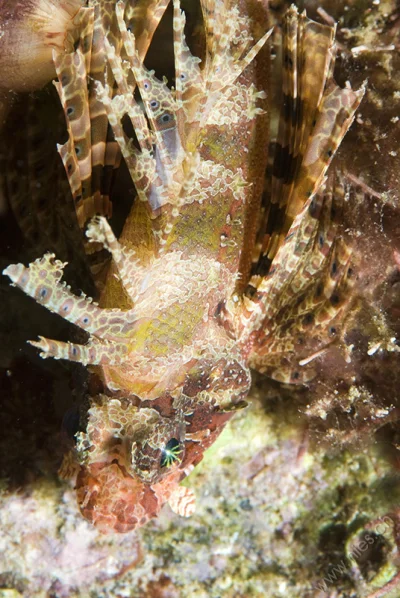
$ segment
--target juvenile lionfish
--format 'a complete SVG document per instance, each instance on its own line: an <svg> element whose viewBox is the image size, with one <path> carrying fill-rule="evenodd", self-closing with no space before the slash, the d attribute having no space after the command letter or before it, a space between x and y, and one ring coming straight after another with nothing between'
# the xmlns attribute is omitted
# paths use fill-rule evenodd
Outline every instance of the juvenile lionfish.
<svg viewBox="0 0 400 598"><path fill-rule="evenodd" d="M103 392L91 398L86 431L77 435L76 457L80 464L76 487L81 514L103 531L127 532L156 516L166 501L181 516L194 512L194 493L179 484L199 462L235 411L245 406L253 368L281 382L303 384L314 375L312 367L329 345L340 342L342 324L351 299L349 269L351 253L337 233L343 187L324 175L353 118L364 92L340 87L333 80L335 28L312 21L292 7L285 16L283 27L283 96L269 202L261 210L261 197L267 157L266 70L266 14L261 2L250 16L243 1L201 0L205 40L202 60L192 53L185 40L185 17L178 0L173 0L174 87L169 87L144 66L145 54L170 0L118 1L92 1L75 16L77 35L67 52L54 52L58 92L65 112L69 140L59 149L74 198L79 225L86 230L88 252L106 248L113 258L106 280L97 274L101 303L73 294L62 280L64 264L48 253L28 266L13 264L4 271L23 292L88 333L88 342L82 345L47 339L31 342L44 356L84 363L103 382ZM118 164L121 151L138 195L118 241L106 219L111 215L110 173ZM135 134L127 134L127 117Z"/></svg>

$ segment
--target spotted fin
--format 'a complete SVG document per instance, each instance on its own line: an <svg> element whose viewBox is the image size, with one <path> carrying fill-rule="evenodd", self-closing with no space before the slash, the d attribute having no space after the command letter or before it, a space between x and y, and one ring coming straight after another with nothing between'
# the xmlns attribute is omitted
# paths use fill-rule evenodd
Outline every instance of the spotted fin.
<svg viewBox="0 0 400 598"><path fill-rule="evenodd" d="M69 38L66 52L54 52L53 56L58 79L55 83L65 113L68 135L66 143L58 147L65 169L74 200L79 226L83 230L94 215L110 218L112 214L111 192L114 179L121 160L121 149L109 123L108 107L113 97L115 85L114 71L107 62L107 49L112 44L115 59L120 61L123 44L117 19L118 11L114 0L95 1L91 0L88 8L82 8L77 14L74 22L75 28ZM145 56L156 27L169 1L149 2L142 0L138 2L128 2L120 17L125 25L124 18L128 20L133 30L138 31L138 41L141 59ZM104 277L107 270L108 256L101 243L91 243L83 236L85 252L89 257L91 271L99 290L104 286ZM138 171L149 173L148 160L144 159ZM97 94L99 85L103 91L102 95ZM152 149L149 141L146 149Z"/></svg>
<svg viewBox="0 0 400 598"><path fill-rule="evenodd" d="M115 45L119 49L120 45L116 36L116 23L114 7L114 1L104 1L100 3L94 3L93 33L87 84L88 88L90 123L90 135L92 152L91 169L91 183L94 209L96 214L110 217L112 213L112 207L110 196L114 172L120 164L120 152L118 146L111 133L106 112L102 103L97 97L96 88L97 81L106 82L112 87L113 83L112 75L105 67L106 61L104 39L105 33L115 41ZM93 209L88 217L94 216Z"/></svg>
<svg viewBox="0 0 400 598"><path fill-rule="evenodd" d="M11 279L13 284L51 311L59 315L89 333L89 341L83 345L62 342L42 337L37 341L30 341L33 345L41 350L41 356L59 359L67 359L85 364L105 364L122 365L128 352L128 345L125 339L127 330L130 330L134 321L134 312L117 309L104 309L83 293L79 296L72 293L70 287L61 281L65 264L56 259L54 254L47 253L26 267L22 264L12 264L2 272ZM122 277L127 284L128 293L132 288L131 267L135 267L130 258L119 245L104 219L105 228L98 226L98 240L105 243L115 257L119 256L118 265Z"/></svg>
<svg viewBox="0 0 400 598"><path fill-rule="evenodd" d="M86 221L95 211L91 186L92 160L91 131L87 78L89 73L93 26L94 10L90 8L81 8L76 18L79 22L80 38L68 52L52 53L58 79L55 83L65 114L69 136L68 140L59 150L67 174L75 204L79 225L83 228Z"/></svg>
<svg viewBox="0 0 400 598"><path fill-rule="evenodd" d="M122 42L117 23L118 13L125 28L124 9L119 3L119 14L114 1L90 2L88 8L81 8L75 19L75 35L79 39L71 40L69 52L54 53L54 59L58 80L55 84L65 112L69 137L68 141L59 149L66 171L75 202L79 225L83 228L90 218L97 214L110 217L112 213L110 194L113 170L119 165L120 148L110 133L106 107L97 94L97 87L100 83L102 88L107 90L108 99L112 98L114 81L113 70L106 66L106 45L111 43L116 57L120 57ZM168 3L164 0L163 2L128 4L126 8L128 21L134 19L135 15L141 14L141 18L133 26L140 30L139 39L140 53L142 60L145 55L156 27Z"/></svg>

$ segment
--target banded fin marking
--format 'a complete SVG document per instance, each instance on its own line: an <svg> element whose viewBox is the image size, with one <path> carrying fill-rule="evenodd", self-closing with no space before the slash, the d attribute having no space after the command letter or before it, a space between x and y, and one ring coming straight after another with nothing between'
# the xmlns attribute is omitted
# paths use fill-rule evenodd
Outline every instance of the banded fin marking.
<svg viewBox="0 0 400 598"><path fill-rule="evenodd" d="M268 271L296 216L301 210L308 198L316 193L324 180L326 171L338 147L351 124L365 91L363 86L357 92L348 87L341 89L331 80L335 54L334 38L335 28L313 22L303 14L299 16L296 8L292 7L285 16L283 32L283 99L274 164L270 204L267 208L261 234L262 252L253 271L256 275L264 274Z"/></svg>
<svg viewBox="0 0 400 598"><path fill-rule="evenodd" d="M257 307L259 301L263 301L263 316L257 332L253 337L249 358L250 366L281 382L304 384L315 375L314 361L324 355L326 349L332 344L341 342L343 325L353 298L353 286L351 273L352 251L337 235L340 224L340 213L346 190L339 174L335 173L328 178L325 190L310 198L299 215L295 218L288 237L279 250L273 264L273 269L268 277L261 277L254 291L254 299L250 296L245 302L248 320L259 313Z"/></svg>
<svg viewBox="0 0 400 598"><path fill-rule="evenodd" d="M88 72L87 67L90 62L91 43L85 44L90 41L93 28L94 10L90 8L81 8L76 18L80 25L80 36L76 49L68 53L58 53L53 50L53 60L55 65L58 81L54 83L63 106L66 117L69 140L59 149L69 181L71 175L71 189L76 207L79 226L83 228L86 221L95 211L94 207L91 187L92 157L92 148L91 143L89 101L87 83Z"/></svg>

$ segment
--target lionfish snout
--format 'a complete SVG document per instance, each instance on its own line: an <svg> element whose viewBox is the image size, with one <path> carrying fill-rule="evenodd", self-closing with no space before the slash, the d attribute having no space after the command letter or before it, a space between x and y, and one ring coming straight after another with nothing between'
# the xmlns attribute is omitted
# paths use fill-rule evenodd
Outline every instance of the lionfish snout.
<svg viewBox="0 0 400 598"><path fill-rule="evenodd" d="M79 508L83 516L103 533L115 532L120 533L125 533L143 525L149 520L157 516L162 507L173 495L177 495L183 499L181 489L185 495L187 512L181 515L190 515L194 508L190 510L187 506L188 502L187 495L191 493L185 488L178 486L182 474L176 470L160 482L152 485L143 483L140 479L130 476L124 468L117 461L110 464L98 464L89 468L82 466L77 478L76 489Z"/></svg>

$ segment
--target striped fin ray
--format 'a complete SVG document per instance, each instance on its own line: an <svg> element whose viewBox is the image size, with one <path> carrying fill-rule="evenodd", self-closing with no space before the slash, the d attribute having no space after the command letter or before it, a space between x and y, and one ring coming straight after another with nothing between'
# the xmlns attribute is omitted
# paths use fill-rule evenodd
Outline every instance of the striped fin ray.
<svg viewBox="0 0 400 598"><path fill-rule="evenodd" d="M105 70L106 61L105 40L106 36L111 37L119 51L118 39L116 35L116 21L114 11L114 1L104 1L100 3L93 3L94 11L93 40L91 51L88 84L91 142L92 150L92 171L91 180L93 199L96 214L104 215L108 217L112 216L112 205L110 199L110 194L114 171L119 165L120 152L117 144L110 134L106 110L97 97L96 88L96 82L100 81L104 86L106 80L111 90L113 85L112 74Z"/></svg>
<svg viewBox="0 0 400 598"><path fill-rule="evenodd" d="M160 166L164 171L164 176L168 178L168 172L174 162L176 162L180 147L180 141L177 134L176 115L176 103L172 93L168 88L165 83L160 81L155 77L153 72L148 70L144 65L136 49L135 36L127 30L123 15L124 5L121 1L116 4L116 10L120 31L130 68L140 92L146 114L151 126L157 155L160 162Z"/></svg>
<svg viewBox="0 0 400 598"><path fill-rule="evenodd" d="M346 246L337 238L338 222L331 215L338 209L332 207L343 202L344 188L332 180L328 182L330 188L314 197L306 206L307 212L298 218L299 226L292 231L293 236L281 251L281 257L271 278L272 283L269 294L268 320L274 311L280 310L293 300L297 304L312 283L315 287L323 288L323 293L316 293L315 297L324 300L331 297L340 274L340 264L348 262L348 252ZM317 302L312 301L311 309L315 308ZM323 287L321 287L321 277L323 277Z"/></svg>
<svg viewBox="0 0 400 598"><path fill-rule="evenodd" d="M154 184L158 178L155 169L155 160L150 151L145 149L141 151L135 148L124 132L121 122L123 114L128 114L134 120L140 116L134 106L126 106L123 96L116 96L112 101L104 94L103 99L114 134L115 138L119 145L137 191L139 200L146 202L151 201L151 195ZM158 180L158 187L162 188L162 182ZM101 90L99 90L99 97L101 97ZM154 204L155 209L159 204Z"/></svg>
<svg viewBox="0 0 400 598"><path fill-rule="evenodd" d="M117 95L111 99L108 89L99 84L97 90L98 97L104 104L114 136L120 148L133 181L140 200L151 204L152 190L157 181L157 189L162 189L162 183L156 173L156 163L152 153L151 134L142 110L136 102L122 70L122 62L116 57L113 47L108 45L108 58L120 89L123 93ZM127 113L134 128L140 149L136 148L123 129L122 120ZM154 210L159 206L159 199L153 203Z"/></svg>
<svg viewBox="0 0 400 598"><path fill-rule="evenodd" d="M117 11L115 0L107 0L100 3L93 2L95 13L94 30L89 88L89 92L93 157L93 184L95 192L101 203L96 213L111 217L112 205L109 198L115 171L119 167L122 153L137 187L146 188L152 178L153 164L150 154L152 147L145 117L134 106L134 97L135 85L129 85L124 81L121 54L123 50L123 41L120 30L119 19L129 23L129 28L137 33L138 52L142 61L145 57L155 30L170 0L159 0L155 1L139 0L125 4L125 15ZM135 131L145 131L141 146L145 150L144 155L132 156L132 145L127 138L122 127L122 113L120 119L113 114L113 107L118 106L117 115L121 112L121 97L112 100L116 93L115 82L119 86L124 83L125 100L130 97L129 112ZM94 264L92 255L92 270L100 284L99 276L104 274L104 261L99 253L97 258L98 264ZM85 242L87 253L98 252L102 244ZM111 48L113 55L112 64L106 64Z"/></svg>
<svg viewBox="0 0 400 598"><path fill-rule="evenodd" d="M136 41L136 49L142 61L145 57L152 40L154 34L171 0L129 0L126 5L125 10L125 21L129 29L133 31Z"/></svg>
<svg viewBox="0 0 400 598"><path fill-rule="evenodd" d="M198 106L204 100L205 88L204 81L199 67L201 60L197 57L192 55L187 45L184 33L186 19L184 14L181 10L179 0L174 0L173 4L174 12L173 26L174 44L176 101L178 108L177 116L178 122L178 130L181 137L183 146L187 148L187 140L192 124L196 117L196 113Z"/></svg>
<svg viewBox="0 0 400 598"><path fill-rule="evenodd" d="M121 51L123 47L123 41L120 34L119 19L135 33L138 54L142 62L145 57L155 31L168 5L170 0L132 0L125 5L124 15L117 9L115 0L109 0L94 4L96 11L94 39L90 74L92 79L91 92L91 114L95 115L95 111L101 115L101 123L103 134L98 136L102 139L106 138L104 164L100 163L102 170L102 188L103 202L111 187L112 171L119 167L121 151L108 124L108 113L97 93L98 83L107 87L108 97L113 98L116 69L103 68L107 60L107 55L111 48L114 54L114 65L118 60L121 67ZM135 85L125 85L123 91L126 95L134 93ZM118 85L124 84L120 76ZM147 142L147 149L151 149L151 143ZM108 126L107 135L104 135L104 131ZM118 71L122 73L122 68ZM143 127L143 118L141 123ZM106 211L102 212L107 215ZM104 92L102 96L104 100Z"/></svg>
<svg viewBox="0 0 400 598"><path fill-rule="evenodd" d="M303 14L299 16L296 8L292 7L286 14L283 31L283 97L276 151L274 160L270 207L267 211L264 226L263 251L254 270L255 273L263 275L267 273L278 250L296 217L309 197L316 193L324 179L325 173L340 143L351 124L364 92L364 88L354 92L349 86L341 90L332 79L335 50L334 43L335 28L313 22Z"/></svg>
<svg viewBox="0 0 400 598"><path fill-rule="evenodd" d="M201 0L201 5L206 31L206 57L204 78L210 91L215 91L231 85L255 57L271 33L267 33L255 44L251 34L248 29L248 24L235 3L228 0Z"/></svg>
<svg viewBox="0 0 400 598"><path fill-rule="evenodd" d="M339 174L329 177L325 190L309 200L292 225L290 236L278 251L276 264L269 277L265 278L259 288L268 291L268 299L265 305L265 315L254 338L249 360L253 367L279 381L290 383L304 383L314 376L314 360L324 353L330 344L340 342L343 324L352 299L353 277L351 265L352 254L345 242L338 236L341 208L346 193ZM249 312L256 306L246 298L245 305Z"/></svg>
<svg viewBox="0 0 400 598"><path fill-rule="evenodd" d="M58 80L55 85L60 97L65 113L69 138L65 144L59 147L59 152L62 158L75 202L79 226L83 229L90 218L96 214L111 217L112 207L110 196L113 170L119 165L119 151L116 143L109 134L109 125L106 110L96 96L96 82L109 83L112 90L113 81L105 68L105 39L106 35L114 39L117 47L116 24L113 1L102 2L89 2L89 8L81 8L75 19L75 35L77 39L72 40L70 52L53 54ZM91 253L97 249L86 244L87 253Z"/></svg>
<svg viewBox="0 0 400 598"><path fill-rule="evenodd" d="M119 1L116 6L116 13L123 50L124 61L117 53L114 46L106 41L107 54L109 63L118 86L118 93L111 100L107 89L98 84L98 96L105 105L114 135L120 147L140 199L147 202L153 215L173 197L179 195L179 175L183 154L176 122L177 107L173 93L164 82L159 81L143 64L143 57L139 53L136 46L137 41L132 32L128 30L124 18L127 13L125 2ZM128 138L122 126L122 120L125 115L129 115L139 148L135 147L133 140ZM144 109L136 100L133 93L138 86ZM165 5L163 10L158 10L153 13L153 19L160 18L165 10ZM148 43L141 42L141 47L147 49ZM148 32L145 37L149 43ZM154 32L155 23L151 27Z"/></svg>
<svg viewBox="0 0 400 598"><path fill-rule="evenodd" d="M80 38L76 48L68 53L52 53L58 79L55 85L66 115L69 139L63 146L59 146L59 151L70 183L72 194L74 199L79 226L83 228L86 222L95 212L94 204L91 190L92 154L89 103L87 83L88 69L90 64L91 40L91 32L93 28L94 11L90 8L80 9L77 18L80 24Z"/></svg>
<svg viewBox="0 0 400 598"><path fill-rule="evenodd" d="M293 108L296 120L296 131L294 153L295 160L302 151L310 136L316 115L320 112L319 107L325 91L331 81L336 51L334 42L336 30L336 26L321 25L307 18L304 12L298 18L297 39L298 37L297 72L296 82L298 90L298 102ZM292 15L296 20L297 14L293 8L286 17L290 20ZM284 60L290 61L290 54L284 53Z"/></svg>

